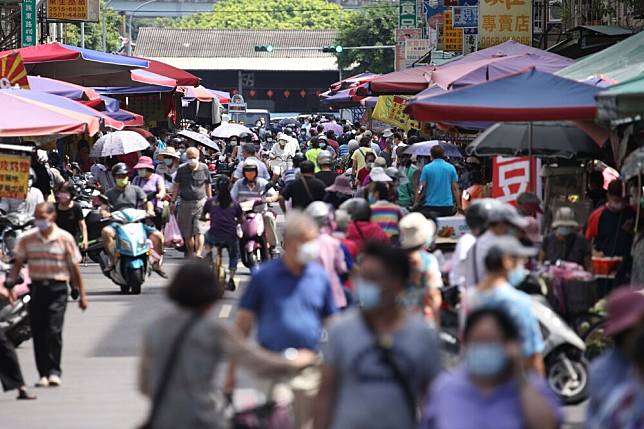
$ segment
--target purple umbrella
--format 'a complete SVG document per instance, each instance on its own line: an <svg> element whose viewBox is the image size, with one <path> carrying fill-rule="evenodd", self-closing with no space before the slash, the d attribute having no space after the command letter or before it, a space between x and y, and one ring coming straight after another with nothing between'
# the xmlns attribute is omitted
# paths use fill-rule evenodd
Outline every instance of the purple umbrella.
<svg viewBox="0 0 644 429"><path fill-rule="evenodd" d="M407 154L419 156L431 156L431 148L439 144L443 149L445 153L445 156L452 158L459 158L463 156L458 147L450 143L444 141L432 140L416 143L411 145L405 149L404 153Z"/></svg>
<svg viewBox="0 0 644 429"><path fill-rule="evenodd" d="M325 132L330 130L334 131L335 135L339 136L343 134L343 128L341 125L334 122L325 122L321 124L324 128Z"/></svg>

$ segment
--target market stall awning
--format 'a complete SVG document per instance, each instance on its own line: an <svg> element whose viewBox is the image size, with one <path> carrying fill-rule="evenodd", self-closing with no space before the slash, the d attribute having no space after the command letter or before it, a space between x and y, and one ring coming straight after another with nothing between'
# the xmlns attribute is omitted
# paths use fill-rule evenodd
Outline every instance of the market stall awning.
<svg viewBox="0 0 644 429"><path fill-rule="evenodd" d="M385 95L389 94L414 95L425 89L433 83L432 74L435 70L441 70L445 68L462 67L466 64L474 63L480 65L486 62L493 62L500 58L530 54L535 58L542 62L560 61L563 57L513 41L507 41L501 44L462 56L438 66L431 65L427 66L410 68L382 75L369 82L370 94L359 90L357 95Z"/></svg>
<svg viewBox="0 0 644 429"><path fill-rule="evenodd" d="M148 67L149 61L141 59L75 47L56 42L49 44L45 44L22 48L18 49L30 75L38 75L71 82L85 86L103 85L103 77L109 75L122 74L128 77L132 69ZM1 55L11 51L0 52Z"/></svg>
<svg viewBox="0 0 644 429"><path fill-rule="evenodd" d="M146 94L160 93L171 92L175 89L174 87L154 85L141 85L137 86L117 86L113 87L109 86L95 86L94 90L101 95L123 95Z"/></svg>
<svg viewBox="0 0 644 429"><path fill-rule="evenodd" d="M644 115L644 73L640 76L625 82L611 87L597 94L598 115L600 119L611 120L638 115Z"/></svg>
<svg viewBox="0 0 644 429"><path fill-rule="evenodd" d="M423 92L408 102L406 111L416 120L437 122L442 121L450 122L457 121L537 121L560 120L594 120L596 113L596 107L594 97L601 89L594 86L563 78L531 68L527 71L492 81L455 90L443 94L426 96Z"/></svg>
<svg viewBox="0 0 644 429"><path fill-rule="evenodd" d="M437 68L432 74L432 81L444 89L457 88L476 84L496 79L525 70L530 67L534 67L540 71L552 73L573 63L573 60L553 54L540 55L528 52L518 55L501 55L490 58L485 58L475 61L466 61L458 60Z"/></svg>
<svg viewBox="0 0 644 429"><path fill-rule="evenodd" d="M183 98L190 99L196 99L202 102L211 102L215 97L221 104L225 104L230 102L230 94L224 91L214 90L206 88L200 85L195 87L191 86L181 86L176 89L183 93Z"/></svg>
<svg viewBox="0 0 644 429"><path fill-rule="evenodd" d="M201 79L198 77L184 70L159 61L142 58L138 58L142 60L148 61L149 65L145 70L152 73L170 78L176 80L176 85L185 86L198 86Z"/></svg>
<svg viewBox="0 0 644 429"><path fill-rule="evenodd" d="M141 83L152 85L164 86L173 87L177 86L177 82L175 79L154 73L144 69L137 69L131 71L131 81Z"/></svg>
<svg viewBox="0 0 644 429"><path fill-rule="evenodd" d="M29 90L11 89L1 89L0 94L0 105L2 105L3 113L0 117L0 137L15 137L44 136L58 134L78 134L86 132L90 135L96 134L100 127L100 121L96 116L56 106L55 104L61 100L70 101L64 98L44 93L35 93L40 96L33 99L23 95Z"/></svg>
<svg viewBox="0 0 644 429"><path fill-rule="evenodd" d="M363 97L355 96L351 94L351 89L345 89L335 92L333 95L329 95L320 99L320 104L324 106L337 109L354 107L360 105L360 101Z"/></svg>
<svg viewBox="0 0 644 429"><path fill-rule="evenodd" d="M601 51L583 58L571 65L557 72L557 75L571 79L582 81L591 77L603 76L621 82L627 81L644 73L644 32L640 32L612 46Z"/></svg>
<svg viewBox="0 0 644 429"><path fill-rule="evenodd" d="M88 101L100 99L100 95L92 89L71 83L49 78L38 76L28 76L29 86L32 91L44 92L76 100L86 100Z"/></svg>
<svg viewBox="0 0 644 429"><path fill-rule="evenodd" d="M334 83L329 86L330 90L334 91L338 91L342 89L346 89L355 86L363 84L372 80L381 75L375 74L367 71L350 77L340 81Z"/></svg>

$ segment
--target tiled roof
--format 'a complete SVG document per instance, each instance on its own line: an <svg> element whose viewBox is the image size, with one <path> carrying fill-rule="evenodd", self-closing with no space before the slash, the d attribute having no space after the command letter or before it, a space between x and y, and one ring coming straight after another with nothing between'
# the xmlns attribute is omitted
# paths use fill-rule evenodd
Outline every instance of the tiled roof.
<svg viewBox="0 0 644 429"><path fill-rule="evenodd" d="M199 58L333 58L333 54L326 53L316 50L290 50L286 51L276 50L270 53L264 52L255 52L255 45L271 45L276 48L289 47L319 47L335 44L336 30L203 30L160 28L145 27L140 29L136 43L136 55L151 58L180 58L184 57Z"/></svg>

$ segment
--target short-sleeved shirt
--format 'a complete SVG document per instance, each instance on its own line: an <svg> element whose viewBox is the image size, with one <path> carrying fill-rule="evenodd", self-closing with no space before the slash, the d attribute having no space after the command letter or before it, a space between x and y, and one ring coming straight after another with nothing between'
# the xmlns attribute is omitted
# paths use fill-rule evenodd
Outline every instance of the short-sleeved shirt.
<svg viewBox="0 0 644 429"><path fill-rule="evenodd" d="M160 188L165 188L165 183L163 178L160 174L152 173L149 177L145 178L137 176L133 179L133 185L138 186L147 194L153 192L157 194ZM159 203L154 197L153 202Z"/></svg>
<svg viewBox="0 0 644 429"><path fill-rule="evenodd" d="M66 231L72 235L72 237L77 238L80 230L79 223L83 218L82 210L79 204L74 202L70 208L65 210L60 209L59 205L56 205L56 209L57 213L56 218L56 224L62 229Z"/></svg>
<svg viewBox="0 0 644 429"><path fill-rule="evenodd" d="M286 200L292 200L292 208L305 209L312 201L322 201L326 193L326 185L320 180L314 177L308 176L301 176L299 179L292 182L282 191L281 195ZM304 181L304 180L306 180L306 187Z"/></svg>
<svg viewBox="0 0 644 429"><path fill-rule="evenodd" d="M273 351L279 352L291 347L317 350L322 328L323 320L336 312L336 308L330 284L326 272L318 263L309 263L301 275L297 276L290 272L281 259L263 263L254 274L240 301L240 308L253 312L256 316L258 341L263 347Z"/></svg>
<svg viewBox="0 0 644 429"><path fill-rule="evenodd" d="M338 376L338 385L331 429L345 429L365 428L374 429L411 428L415 427L401 386L394 376L390 367L382 361L381 351L377 348L375 338L367 326L359 309L350 309L331 322L329 329L329 339L323 350L324 362L334 369ZM393 335L392 357L404 377L415 392L419 392L427 386L440 371L439 347L435 332L421 317L408 315L403 324Z"/></svg>
<svg viewBox="0 0 644 429"><path fill-rule="evenodd" d="M266 180L270 180L271 176L264 162L260 161L255 157L248 157L247 160L252 160L256 162L258 166L258 177ZM243 176L243 167L244 163L240 162L233 173L233 179L241 179ZM242 152L240 149L239 151L240 157Z"/></svg>
<svg viewBox="0 0 644 429"><path fill-rule="evenodd" d="M514 288L508 282L502 286L498 286L492 289L481 292L477 291L471 296L469 310L472 311L479 308L497 308L507 312L507 313L513 320L519 331L521 337L522 349L524 357L529 357L537 353L541 353L544 348L544 343L538 321L534 312L532 300L528 295Z"/></svg>
<svg viewBox="0 0 644 429"><path fill-rule="evenodd" d="M631 249L634 237L634 231L635 211L632 207L628 206L619 212L613 212L604 206L594 211L589 218L586 234L586 238L590 240L594 239L594 247L606 256L624 256L630 254Z"/></svg>
<svg viewBox="0 0 644 429"><path fill-rule="evenodd" d="M378 224L380 226L390 239L399 235L400 231L398 224L403 215L401 208L395 204L384 200L380 200L371 205L371 222Z"/></svg>
<svg viewBox="0 0 644 429"><path fill-rule="evenodd" d="M105 193L112 210L117 211L129 208L138 209L142 209L147 199L145 194L142 189L134 185L128 185L122 191L119 187L115 187Z"/></svg>
<svg viewBox="0 0 644 429"><path fill-rule="evenodd" d="M328 187L333 185L336 177L337 177L337 173L335 171L329 170L323 170L325 171L320 171L316 173L315 172L315 177L323 182Z"/></svg>
<svg viewBox="0 0 644 429"><path fill-rule="evenodd" d="M202 163L200 163L195 171L187 164L183 164L178 169L174 181L178 185L180 198L185 201L198 201L206 198L206 186L210 186L210 173L207 166Z"/></svg>
<svg viewBox="0 0 644 429"><path fill-rule="evenodd" d="M491 393L484 393L473 383L463 367L458 367L453 371L445 372L438 377L431 387L424 410L423 417L418 429L520 429L525 427L523 410L520 400L520 393L517 383L513 380L504 383L497 387ZM528 378L530 385L545 398L549 405L561 421L561 416L558 399L542 378L532 373Z"/></svg>
<svg viewBox="0 0 644 429"><path fill-rule="evenodd" d="M586 259L591 256L591 250L590 243L581 234L575 233L569 235L562 239L558 239L555 233L552 233L543 238L542 249L545 256L545 260L554 264L558 260L576 263L584 267Z"/></svg>
<svg viewBox="0 0 644 429"><path fill-rule="evenodd" d="M210 228L208 232L209 236L215 241L219 241L228 242L237 240L236 229L237 221L242 215L242 211L240 205L236 201L232 201L228 207L221 207L216 196L207 200L204 207L204 213L209 213L210 217Z"/></svg>
<svg viewBox="0 0 644 429"><path fill-rule="evenodd" d="M70 267L81 262L81 256L74 238L67 232L54 225L53 230L48 237L44 237L38 229L34 228L26 232L18 239L15 249L16 258L27 263L31 280L38 281L50 280L66 282L70 280Z"/></svg>
<svg viewBox="0 0 644 429"><path fill-rule="evenodd" d="M367 153L373 153L373 149L365 147L360 147L353 152L351 159L356 162L356 168L354 174L363 169L366 165L365 157Z"/></svg>
<svg viewBox="0 0 644 429"><path fill-rule="evenodd" d="M458 179L455 167L442 159L436 159L423 167L421 174L420 181L424 186L425 190L425 205L437 207L453 207L454 203L452 191L452 186Z"/></svg>

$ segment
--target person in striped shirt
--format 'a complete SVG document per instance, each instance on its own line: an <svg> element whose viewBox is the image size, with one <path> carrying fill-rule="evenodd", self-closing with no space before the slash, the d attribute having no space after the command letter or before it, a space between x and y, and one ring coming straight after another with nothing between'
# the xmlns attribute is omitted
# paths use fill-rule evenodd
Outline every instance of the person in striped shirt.
<svg viewBox="0 0 644 429"><path fill-rule="evenodd" d="M378 224L384 231L393 243L397 243L400 232L398 224L403 215L402 209L396 204L388 200L389 191L386 182L371 182L368 188L368 199L371 209L371 222Z"/></svg>

